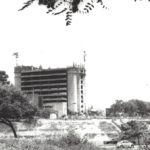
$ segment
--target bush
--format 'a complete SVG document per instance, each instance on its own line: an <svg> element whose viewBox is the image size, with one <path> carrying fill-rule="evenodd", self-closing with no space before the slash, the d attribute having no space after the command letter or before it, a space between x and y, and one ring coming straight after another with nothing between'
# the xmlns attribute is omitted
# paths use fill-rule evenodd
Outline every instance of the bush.
<svg viewBox="0 0 150 150"><path fill-rule="evenodd" d="M45 109L41 110L39 116L40 114L41 119L42 118L48 119L50 116L50 111L48 109Z"/></svg>
<svg viewBox="0 0 150 150"><path fill-rule="evenodd" d="M25 127L29 130L33 130L33 128L37 125L38 121L38 118L34 117L35 118L30 118L26 120L23 120L22 122Z"/></svg>
<svg viewBox="0 0 150 150"><path fill-rule="evenodd" d="M68 147L69 146L73 146L78 145L82 146L82 145L87 143L88 142L86 138L82 138L76 133L75 132L71 126L67 134L61 137L59 141L59 143L60 147L64 146Z"/></svg>
<svg viewBox="0 0 150 150"><path fill-rule="evenodd" d="M58 112L57 111L48 109L43 109L39 112L39 116L42 118L49 119L50 118L50 114L55 113L57 116Z"/></svg>

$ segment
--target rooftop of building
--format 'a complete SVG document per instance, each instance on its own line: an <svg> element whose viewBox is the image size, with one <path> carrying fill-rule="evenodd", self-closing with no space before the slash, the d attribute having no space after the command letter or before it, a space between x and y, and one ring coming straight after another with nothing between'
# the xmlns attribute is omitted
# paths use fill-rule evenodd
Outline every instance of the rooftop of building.
<svg viewBox="0 0 150 150"><path fill-rule="evenodd" d="M15 73L18 72L23 72L21 73L26 72L38 72L43 71L41 72L48 71L66 71L70 69L78 70L81 69L79 70L84 70L85 72L85 68L84 65L76 65L60 68L50 68L50 67L46 69L41 66L37 67L31 66L25 66L21 65L23 66L16 66L14 69Z"/></svg>

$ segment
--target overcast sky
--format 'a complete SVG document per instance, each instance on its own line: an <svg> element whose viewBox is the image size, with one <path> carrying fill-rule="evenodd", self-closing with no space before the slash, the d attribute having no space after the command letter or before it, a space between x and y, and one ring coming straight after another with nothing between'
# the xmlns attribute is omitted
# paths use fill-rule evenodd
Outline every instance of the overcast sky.
<svg viewBox="0 0 150 150"><path fill-rule="evenodd" d="M68 27L65 26L65 15L53 16L49 14L46 14L47 9L42 6L39 7L36 2L31 6L23 11L19 12L17 10L22 7L24 0L16 0L6 1L2 0L0 7L0 48L1 52L0 57L0 70L5 70L9 76L9 79L13 84L14 80L14 74L15 58L11 55L15 52L19 52L19 59L18 61L19 65L30 65L37 66L41 65L45 68L64 67L72 65L73 62L78 64L83 63L83 51L86 51L87 55L86 59L87 79L86 77L87 100L88 104L96 107L103 108L110 106L116 99L128 100L133 99L140 99L150 102L150 36L150 4L146 1L134 3L134 0L105 0L109 10L102 9L100 6L96 7L89 15L78 14L74 15L72 25Z"/></svg>

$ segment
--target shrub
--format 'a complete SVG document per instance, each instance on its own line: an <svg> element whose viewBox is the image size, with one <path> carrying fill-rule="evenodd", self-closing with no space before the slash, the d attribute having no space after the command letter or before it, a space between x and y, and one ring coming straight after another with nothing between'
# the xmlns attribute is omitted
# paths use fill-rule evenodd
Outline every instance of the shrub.
<svg viewBox="0 0 150 150"><path fill-rule="evenodd" d="M42 118L43 118L47 119L50 118L50 114L55 113L57 116L58 112L57 111L48 109L43 109L39 112L39 116Z"/></svg>
<svg viewBox="0 0 150 150"><path fill-rule="evenodd" d="M64 145L69 146L79 145L86 144L88 142L86 138L82 138L76 133L75 132L72 128L71 128L66 135L62 136L60 140L60 145Z"/></svg>

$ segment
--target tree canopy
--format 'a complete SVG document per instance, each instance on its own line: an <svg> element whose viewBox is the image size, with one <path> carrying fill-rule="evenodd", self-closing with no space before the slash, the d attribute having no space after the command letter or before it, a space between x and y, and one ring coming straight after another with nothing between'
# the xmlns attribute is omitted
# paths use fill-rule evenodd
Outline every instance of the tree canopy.
<svg viewBox="0 0 150 150"><path fill-rule="evenodd" d="M5 71L0 71L0 84L3 85L11 83L8 81L8 76Z"/></svg>
<svg viewBox="0 0 150 150"><path fill-rule="evenodd" d="M28 0L28 1L24 3L24 5L19 11L24 9L33 4L33 2L37 1L39 5L43 5L47 7L47 13L52 13L54 15L58 15L62 13L66 13L66 25L70 25L72 21L72 15L75 13L89 13L97 4L101 6L103 8L107 9L107 5L106 7L105 4L104 0ZM133 0L134 2L139 1L137 0ZM149 1L150 1L150 0L146 0Z"/></svg>
<svg viewBox="0 0 150 150"><path fill-rule="evenodd" d="M113 104L111 106L108 113L108 116L131 116L129 117L136 116L142 116L140 117L147 116L150 112L150 104L149 102L145 102L141 100L135 99L130 100L125 102L122 100L115 100L117 101Z"/></svg>
<svg viewBox="0 0 150 150"><path fill-rule="evenodd" d="M14 134L15 137L17 137L16 131L15 130L11 121L15 119L19 120L23 118L26 119L26 118L30 118L34 116L37 110L36 107L35 107L29 103L29 99L24 94L17 90L12 86L2 85L4 86L0 86L0 122L5 124L9 126L12 130Z"/></svg>
<svg viewBox="0 0 150 150"><path fill-rule="evenodd" d="M129 140L133 142L136 142L136 140L138 144L142 144L140 143L141 141L143 145L143 141L144 143L146 133L148 133L148 128L146 123L142 122L132 121L130 121L121 125L121 129L122 133L120 138L125 140Z"/></svg>

